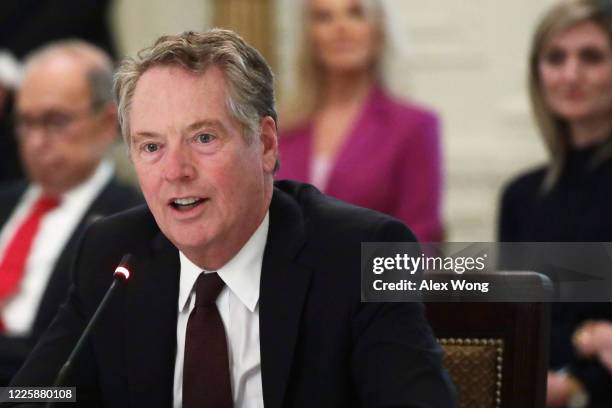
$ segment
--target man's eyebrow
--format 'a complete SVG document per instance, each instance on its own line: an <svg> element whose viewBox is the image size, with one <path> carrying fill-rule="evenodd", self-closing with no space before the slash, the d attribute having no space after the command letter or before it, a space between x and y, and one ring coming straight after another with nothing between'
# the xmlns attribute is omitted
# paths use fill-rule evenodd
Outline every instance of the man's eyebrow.
<svg viewBox="0 0 612 408"><path fill-rule="evenodd" d="M205 119L203 120L199 120L187 126L186 131L190 132L204 127L215 128L220 130L225 133L228 133L226 128L221 121L213 119Z"/></svg>
<svg viewBox="0 0 612 408"><path fill-rule="evenodd" d="M136 141L142 139L149 139L153 138L160 137L160 135L154 132L148 131L136 131L138 132L134 132L132 139L134 141Z"/></svg>
<svg viewBox="0 0 612 408"><path fill-rule="evenodd" d="M221 121L213 119L205 119L203 120L199 120L192 123L185 128L185 132L191 132L195 130L208 127L218 129L227 134L227 129ZM148 139L161 137L161 135L153 131L139 130L133 133L133 142L142 139Z"/></svg>

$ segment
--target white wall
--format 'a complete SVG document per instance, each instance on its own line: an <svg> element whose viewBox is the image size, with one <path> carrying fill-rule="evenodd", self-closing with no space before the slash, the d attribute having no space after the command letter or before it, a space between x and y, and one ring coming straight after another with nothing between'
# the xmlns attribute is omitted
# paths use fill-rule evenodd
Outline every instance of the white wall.
<svg viewBox="0 0 612 408"><path fill-rule="evenodd" d="M208 0L181 0L177 1L157 0L115 0L113 15L113 21L121 51L127 55L133 55L142 48L151 45L160 36L164 34L172 34L188 30L200 31L208 27L212 9L212 2Z"/></svg>

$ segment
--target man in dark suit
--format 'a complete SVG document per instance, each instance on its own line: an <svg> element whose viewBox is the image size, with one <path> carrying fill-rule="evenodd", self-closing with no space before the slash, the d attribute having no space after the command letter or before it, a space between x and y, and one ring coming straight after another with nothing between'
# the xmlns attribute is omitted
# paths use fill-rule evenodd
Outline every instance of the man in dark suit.
<svg viewBox="0 0 612 408"><path fill-rule="evenodd" d="M29 179L2 185L0 193L0 380L5 386L22 364L38 337L48 326L70 287L70 272L78 242L86 226L97 218L120 211L142 202L140 195L130 187L119 183L113 177L112 165L103 156L117 135L116 106L112 100L112 63L103 51L84 42L70 41L53 44L29 56L24 79L16 96L16 122L21 158ZM45 201L53 203L42 212L37 212L38 204Z"/></svg>
<svg viewBox="0 0 612 408"><path fill-rule="evenodd" d="M360 303L360 245L368 241L414 241L414 235L396 219L326 197L310 186L286 181L272 183L278 155L272 74L261 55L229 30L212 30L203 34L193 33L162 37L136 60L126 60L117 72L115 89L119 102L120 122L148 207L134 209L95 223L83 237L75 266L74 283L66 303L16 378L12 385L50 385L112 280L112 269L125 253L134 254L131 277L111 301L75 363L66 383L77 386L77 400L82 406L213 407L454 407L454 391L442 366L441 353L418 303Z"/></svg>

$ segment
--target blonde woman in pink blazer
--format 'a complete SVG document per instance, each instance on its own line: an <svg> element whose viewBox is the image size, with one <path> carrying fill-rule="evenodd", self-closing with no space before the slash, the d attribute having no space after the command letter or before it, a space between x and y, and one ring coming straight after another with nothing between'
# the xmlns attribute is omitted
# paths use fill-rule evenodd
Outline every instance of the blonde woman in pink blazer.
<svg viewBox="0 0 612 408"><path fill-rule="evenodd" d="M280 142L281 166L276 178L298 180L312 183L327 194L348 202L392 215L407 224L421 241L440 241L443 237L441 214L442 169L438 120L435 114L425 108L392 97L384 86L382 68L389 44L382 6L378 0L304 0L304 24L302 50L299 54L296 88L285 105Z"/></svg>

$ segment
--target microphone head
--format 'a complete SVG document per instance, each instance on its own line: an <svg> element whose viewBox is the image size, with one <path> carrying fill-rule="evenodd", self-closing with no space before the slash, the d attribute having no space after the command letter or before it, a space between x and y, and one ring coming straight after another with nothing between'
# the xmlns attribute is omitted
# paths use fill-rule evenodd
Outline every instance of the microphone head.
<svg viewBox="0 0 612 408"><path fill-rule="evenodd" d="M116 268L114 272L114 278L120 281L127 281L131 275L130 268L133 263L134 257L128 253L123 256L119 264Z"/></svg>

